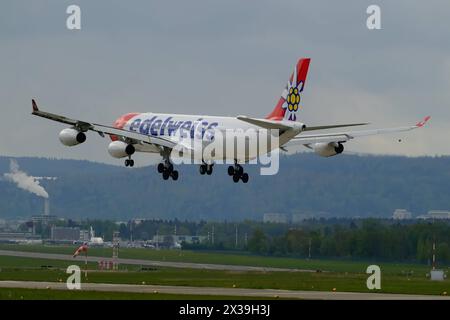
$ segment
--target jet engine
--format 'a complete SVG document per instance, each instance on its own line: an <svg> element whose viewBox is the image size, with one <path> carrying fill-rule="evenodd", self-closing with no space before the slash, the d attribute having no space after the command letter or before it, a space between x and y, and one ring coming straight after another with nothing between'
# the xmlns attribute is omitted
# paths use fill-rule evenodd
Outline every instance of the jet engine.
<svg viewBox="0 0 450 320"><path fill-rule="evenodd" d="M136 150L135 151L135 147L131 144L128 144L122 141L114 141L110 143L108 147L108 151L111 156L115 158L122 158L130 156L134 154Z"/></svg>
<svg viewBox="0 0 450 320"><path fill-rule="evenodd" d="M344 151L344 147L342 143L332 142L330 143L318 143L314 144L313 149L315 153L323 157L329 157L334 156L343 152Z"/></svg>
<svg viewBox="0 0 450 320"><path fill-rule="evenodd" d="M63 130L59 133L59 138L62 144L66 146L75 146L85 142L86 141L86 137L85 133L84 133L72 128L67 128Z"/></svg>

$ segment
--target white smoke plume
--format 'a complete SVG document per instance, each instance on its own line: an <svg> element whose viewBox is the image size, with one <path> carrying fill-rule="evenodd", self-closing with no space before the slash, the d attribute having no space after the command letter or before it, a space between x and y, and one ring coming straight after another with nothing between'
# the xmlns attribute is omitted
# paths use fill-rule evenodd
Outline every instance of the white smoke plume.
<svg viewBox="0 0 450 320"><path fill-rule="evenodd" d="M10 161L10 173L5 173L4 176L7 180L12 182L16 184L20 188L27 191L32 193L40 197L49 198L49 194L47 192L40 184L38 180L34 177L30 176L26 173L20 170L18 163L12 159Z"/></svg>

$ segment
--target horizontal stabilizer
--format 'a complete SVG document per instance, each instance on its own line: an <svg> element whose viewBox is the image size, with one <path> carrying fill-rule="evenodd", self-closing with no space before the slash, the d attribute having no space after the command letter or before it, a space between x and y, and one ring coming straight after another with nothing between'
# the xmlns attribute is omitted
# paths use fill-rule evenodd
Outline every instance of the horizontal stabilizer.
<svg viewBox="0 0 450 320"><path fill-rule="evenodd" d="M306 127L302 124L298 122L289 121L285 120L277 121L279 120L260 119L243 116L238 116L237 119L266 129L278 129L284 131L291 129L297 129L301 128L303 132L304 131L308 131L321 130L336 128L358 126L366 125L369 123L362 123L342 124L332 125L318 126Z"/></svg>
<svg viewBox="0 0 450 320"><path fill-rule="evenodd" d="M277 121L265 119L249 118L251 117L242 116L238 116L237 119L269 130L272 129L278 129L284 131L295 128L296 123L295 122L281 121Z"/></svg>

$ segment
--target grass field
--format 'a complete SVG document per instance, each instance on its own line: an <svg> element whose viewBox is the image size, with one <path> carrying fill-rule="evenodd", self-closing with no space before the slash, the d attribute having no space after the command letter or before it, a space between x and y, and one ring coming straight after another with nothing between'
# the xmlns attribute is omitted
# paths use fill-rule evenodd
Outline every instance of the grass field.
<svg viewBox="0 0 450 320"><path fill-rule="evenodd" d="M413 264L357 261L304 259L275 257L268 257L245 254L189 251L169 250L154 250L127 248L120 248L120 258L181 262L204 263L213 264L236 265L270 267L307 269L335 272L364 273L368 265L372 264L376 264L381 267L383 274L398 275L409 273L424 275L431 270L429 266L417 264ZM0 245L0 250L26 251L35 252L67 254L73 254L77 246L57 246L35 245ZM112 254L112 249L108 248L89 248L89 255L110 258ZM444 269L449 270L449 266L445 266Z"/></svg>
<svg viewBox="0 0 450 320"><path fill-rule="evenodd" d="M93 283L106 283L141 284L207 287L230 287L263 289L267 288L274 289L331 291L335 287L337 291L360 292L369 292L366 286L366 273L338 272L305 273L301 272L239 272L193 269L165 268L157 268L145 271L140 271L138 266L126 266L129 271L109 272L90 271L86 280L83 275L82 281ZM68 276L65 272L66 267L72 262L0 256L0 280L34 281L65 282ZM450 280L439 282L432 282L425 277L425 273L414 273L409 275L392 273L382 273L382 289L378 292L389 293L428 294L439 295L445 291L450 293ZM53 266L51 269L41 266ZM95 269L95 264L88 267ZM82 262L79 267L83 267Z"/></svg>

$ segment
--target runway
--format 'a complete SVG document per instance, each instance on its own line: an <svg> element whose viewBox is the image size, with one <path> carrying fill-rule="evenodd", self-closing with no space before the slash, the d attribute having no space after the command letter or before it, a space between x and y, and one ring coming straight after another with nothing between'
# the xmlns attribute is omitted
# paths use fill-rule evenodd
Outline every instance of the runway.
<svg viewBox="0 0 450 320"><path fill-rule="evenodd" d="M240 271L244 272L248 271L267 272L316 272L316 270L282 268L246 266L233 265L211 264L180 262L159 261L138 259L123 259L119 258L117 263L128 265L139 265L149 267L162 267L181 268L196 269L211 270L234 271ZM71 255L43 253L0 250L0 256L8 256L29 258L44 259L69 261L74 262L83 259L84 262L84 257L80 257L76 259ZM97 262L111 259L104 257L100 257L88 256L87 260L90 262Z"/></svg>
<svg viewBox="0 0 450 320"><path fill-rule="evenodd" d="M232 296L262 298L260 297L278 298L326 300L450 300L450 297L442 296L395 294L342 292L312 291L279 290L271 289L254 289L207 287L164 286L156 285L109 284L102 284L86 283L82 285L82 290L91 291L116 292L145 293L157 293L190 295ZM258 267L248 266L226 265L174 262L158 261L135 259L119 259L119 264L137 265L157 267L188 268L210 270L241 271L276 272L315 272L315 270ZM0 281L0 288L52 289L57 290L67 290L65 283L42 282L26 281ZM7 256L42 259L70 261L77 261L71 255L16 251L0 250L0 256ZM107 259L104 257L88 257L88 262L96 262Z"/></svg>
<svg viewBox="0 0 450 320"><path fill-rule="evenodd" d="M112 292L147 293L154 293L185 295L227 296L231 296L261 298L283 298L296 299L319 300L450 300L450 297L444 296L396 294L372 293L336 292L314 291L302 291L263 289L220 288L208 287L161 286L157 285L140 285L118 284L102 284L86 283L82 285L82 290L89 291ZM65 283L16 281L0 281L0 288L44 289L51 290L68 290Z"/></svg>

